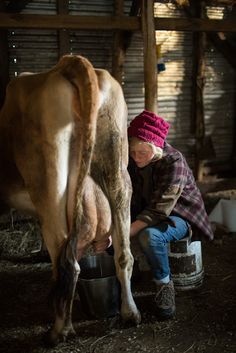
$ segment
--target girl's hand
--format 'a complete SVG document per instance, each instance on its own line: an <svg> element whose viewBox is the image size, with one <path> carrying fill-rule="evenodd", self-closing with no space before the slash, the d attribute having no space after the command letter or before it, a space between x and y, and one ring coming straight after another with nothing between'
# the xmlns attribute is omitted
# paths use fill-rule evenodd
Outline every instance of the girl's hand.
<svg viewBox="0 0 236 353"><path fill-rule="evenodd" d="M130 237L133 237L134 236L140 231L148 226L148 224L140 220L138 220L134 221L131 225L130 233Z"/></svg>

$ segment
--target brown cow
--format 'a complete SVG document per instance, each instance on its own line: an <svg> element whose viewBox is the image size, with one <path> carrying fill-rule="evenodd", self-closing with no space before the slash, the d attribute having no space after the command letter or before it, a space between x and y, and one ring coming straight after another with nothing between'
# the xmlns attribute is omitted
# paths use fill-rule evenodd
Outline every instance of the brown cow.
<svg viewBox="0 0 236 353"><path fill-rule="evenodd" d="M55 344L73 332L71 320L71 312L75 288L80 270L78 262L89 243L111 234L115 253L115 260L117 275L121 285L121 315L124 320L130 320L137 324L141 318L133 299L130 284L133 260L130 250L129 236L130 216L129 212L131 189L129 176L127 172L128 152L126 128L127 120L127 110L121 88L106 70L95 70L88 60L80 56L64 56L53 69L47 72L19 77L11 81L7 89L6 99L0 114L0 209L6 206L35 213L40 220L44 240L51 258L55 285L54 297L55 323L49 334L50 343Z"/></svg>

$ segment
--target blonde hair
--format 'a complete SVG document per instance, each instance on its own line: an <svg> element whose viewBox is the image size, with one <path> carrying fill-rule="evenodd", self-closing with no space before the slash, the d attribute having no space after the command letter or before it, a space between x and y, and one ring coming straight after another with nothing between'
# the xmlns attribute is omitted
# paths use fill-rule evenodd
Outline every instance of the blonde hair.
<svg viewBox="0 0 236 353"><path fill-rule="evenodd" d="M157 160L162 158L163 154L163 149L154 145L152 142L147 142L140 139L136 137L130 137L129 140L130 145L142 144L150 146L155 156L152 158Z"/></svg>

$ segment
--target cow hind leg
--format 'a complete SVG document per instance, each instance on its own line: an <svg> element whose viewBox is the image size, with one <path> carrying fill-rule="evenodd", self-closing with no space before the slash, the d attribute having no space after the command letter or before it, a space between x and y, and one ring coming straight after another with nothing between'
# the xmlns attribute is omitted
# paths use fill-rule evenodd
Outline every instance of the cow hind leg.
<svg viewBox="0 0 236 353"><path fill-rule="evenodd" d="M61 223L57 218L54 212L50 213L49 208L47 213L41 216L42 228L42 234L52 262L53 280L53 284L50 296L50 303L54 311L55 320L53 325L46 336L46 345L54 346L61 341L65 341L66 337L74 332L71 320L71 314L75 288L79 272L79 266L74 256L74 252L72 250L71 243L68 239L66 225L66 218L63 222L63 217L60 217ZM58 214L61 215L60 211Z"/></svg>
<svg viewBox="0 0 236 353"><path fill-rule="evenodd" d="M52 346L57 344L62 341L65 341L67 337L75 334L72 323L72 319L71 319L74 296L75 291L80 269L79 265L75 258L73 250L71 246L70 242L66 242L63 247L61 252L58 258L57 265L57 274L55 282L52 291L51 296L55 313L55 320L54 324L52 328L49 332L47 336L47 343Z"/></svg>

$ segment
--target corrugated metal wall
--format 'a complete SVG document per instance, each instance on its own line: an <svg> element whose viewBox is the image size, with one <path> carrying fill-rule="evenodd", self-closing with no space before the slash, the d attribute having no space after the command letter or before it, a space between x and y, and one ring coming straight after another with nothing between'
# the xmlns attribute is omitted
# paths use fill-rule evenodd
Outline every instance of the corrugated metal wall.
<svg viewBox="0 0 236 353"><path fill-rule="evenodd" d="M131 44L127 51L126 56L124 68L124 83L123 87L125 96L127 102L129 115L129 120L142 111L144 107L144 86L143 81L144 81L143 58L143 49L142 34L139 32L134 32L132 39Z"/></svg>
<svg viewBox="0 0 236 353"><path fill-rule="evenodd" d="M9 47L10 69L10 77L13 77L24 71L40 72L52 67L57 61L58 57L58 48L57 31L33 30L21 30L17 29L9 32Z"/></svg>
<svg viewBox="0 0 236 353"><path fill-rule="evenodd" d="M58 61L58 35L56 30L51 30L17 29L15 30L9 31L9 37L8 35L9 45L10 69L10 77L13 77L24 71L39 72L50 68ZM48 14L53 15L57 13L56 8L56 0L32 0L21 13L28 14Z"/></svg>
<svg viewBox="0 0 236 353"><path fill-rule="evenodd" d="M9 31L10 74L10 78L16 76L19 72L31 70L35 72L48 69L58 61L58 35L57 31L47 30L19 30ZM113 31L101 31L97 30L89 31L75 30L70 32L70 52L74 54L78 54L86 56L92 62L95 67L100 67L111 70L113 34ZM83 0L71 0L69 3L69 14L76 15L104 15L112 15L114 11L114 0ZM56 0L32 0L21 13L30 14L57 14L57 4ZM124 12L128 15L131 5L131 1L125 1Z"/></svg>
<svg viewBox="0 0 236 353"><path fill-rule="evenodd" d="M159 114L171 123L171 127L168 140L183 152L187 158L191 166L193 166L193 154L195 142L194 135L191 131L191 98L192 76L192 36L191 32L157 31L156 36L157 44L161 44L161 50L166 70L158 74L158 98ZM235 97L235 72L221 55L212 47L208 45L206 53L206 83L204 96L205 110L206 131L212 138L216 154L215 163L229 167L233 140L233 121L235 117L234 101ZM51 68L58 60L58 34L56 30L11 30L9 34L10 76L13 77L23 71L33 71L37 72ZM123 88L128 106L129 121L144 108L143 63L143 49L142 36L141 32L134 32L131 44L127 52L125 63ZM85 56L92 62L95 67L101 67L111 71L113 31L70 31L70 52L74 54L80 54ZM112 15L114 10L114 0L70 0L69 5L69 13L77 15ZM57 14L56 0L32 0L22 13L47 14ZM179 10L171 3L161 4L155 3L155 15L161 17L185 17L184 11ZM207 8L209 18L223 18L225 8ZM124 2L125 14L129 14L131 0Z"/></svg>
<svg viewBox="0 0 236 353"><path fill-rule="evenodd" d="M218 53L214 47L209 42L206 54L206 82L204 95L205 115L206 130L207 134L211 136L216 154L216 158L213 162L213 164L217 164L217 169L222 170L230 168L231 163L234 134L234 130L233 128L236 117L235 110L235 96L236 82L235 71L222 55ZM208 17L214 19L221 19L228 16L228 7L207 7L207 13Z"/></svg>
<svg viewBox="0 0 236 353"><path fill-rule="evenodd" d="M193 165L193 154L195 142L194 134L191 131L191 107L192 67L192 34L188 32L162 31L156 31L156 37L157 43L161 45L163 57L165 62L166 70L158 75L158 94L159 114L166 118L172 125L169 136L169 141L181 150L186 156L190 164ZM218 51L208 42L205 54L206 66L206 79L204 91L205 118L206 134L211 137L216 155L215 159L209 160L212 164L217 165L217 169L221 170L221 164L225 170L230 168L234 135L233 128L235 117L235 71ZM155 3L155 15L161 17L185 17L184 11L178 10L174 4L163 4ZM209 18L222 19L227 11L226 7L207 7L207 14Z"/></svg>
<svg viewBox="0 0 236 353"><path fill-rule="evenodd" d="M161 45L161 49L162 59L165 64L166 70L158 74L158 113L170 122L171 126L168 137L168 141L183 152L191 165L192 165L194 138L191 133L190 127L191 121L191 103L192 71L192 34L189 32L163 31L156 31L156 42ZM185 16L184 12L178 9L172 4L163 4L155 3L155 16L160 17L180 18Z"/></svg>

